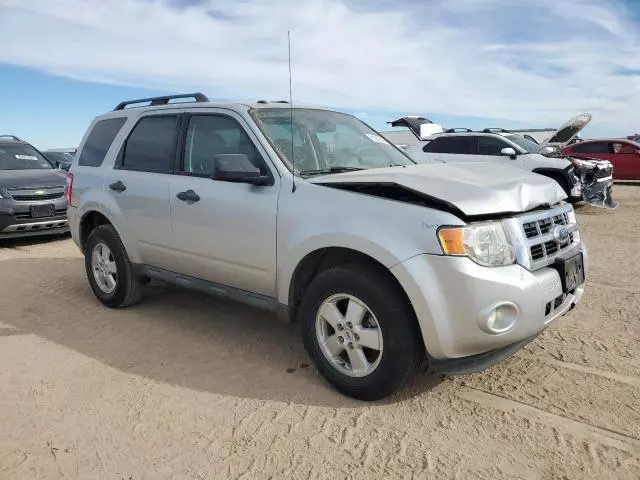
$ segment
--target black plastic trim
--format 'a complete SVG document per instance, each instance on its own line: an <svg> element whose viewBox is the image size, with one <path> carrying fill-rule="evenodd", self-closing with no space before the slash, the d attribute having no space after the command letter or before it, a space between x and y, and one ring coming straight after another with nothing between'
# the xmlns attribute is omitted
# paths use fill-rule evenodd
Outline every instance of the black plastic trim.
<svg viewBox="0 0 640 480"><path fill-rule="evenodd" d="M491 367L501 362L508 357L512 355L537 338L539 333L515 343L493 350L479 354L466 357L447 359L436 359L432 357L427 353L430 369L436 373L444 375L459 375L479 372Z"/></svg>
<svg viewBox="0 0 640 480"><path fill-rule="evenodd" d="M121 102L115 107L113 111L124 110L129 105L150 102L150 106L167 105L169 101L174 99L193 98L195 102L193 103L205 103L209 102L208 97L202 93L198 92L194 93L162 96L130 100Z"/></svg>

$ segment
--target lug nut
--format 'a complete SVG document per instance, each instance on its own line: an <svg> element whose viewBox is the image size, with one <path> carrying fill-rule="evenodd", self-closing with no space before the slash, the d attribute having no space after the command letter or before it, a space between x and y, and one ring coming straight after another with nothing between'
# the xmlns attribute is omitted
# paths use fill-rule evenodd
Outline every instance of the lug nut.
<svg viewBox="0 0 640 480"><path fill-rule="evenodd" d="M348 342L347 346L349 349L353 349L354 347L353 348L353 344L352 342Z"/></svg>
<svg viewBox="0 0 640 480"><path fill-rule="evenodd" d="M354 337L356 341L359 341L360 340L360 336L358 334L354 334Z"/></svg>
<svg viewBox="0 0 640 480"><path fill-rule="evenodd" d="M351 322L347 322L347 326L350 330L351 329L353 328L353 324Z"/></svg>
<svg viewBox="0 0 640 480"><path fill-rule="evenodd" d="M341 331L344 330L344 326L340 323L337 324L337 329Z"/></svg>
<svg viewBox="0 0 640 480"><path fill-rule="evenodd" d="M338 336L338 341L340 344L344 343L344 338L342 336Z"/></svg>

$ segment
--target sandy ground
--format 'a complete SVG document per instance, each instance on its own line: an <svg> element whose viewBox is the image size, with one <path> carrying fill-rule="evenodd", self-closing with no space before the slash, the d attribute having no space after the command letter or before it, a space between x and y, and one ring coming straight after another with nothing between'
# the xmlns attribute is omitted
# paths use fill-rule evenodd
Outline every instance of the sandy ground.
<svg viewBox="0 0 640 480"><path fill-rule="evenodd" d="M117 311L103 308L90 292L79 253L70 239L4 243L0 255L0 479L149 479L314 478L595 479L640 479L640 204L640 186L616 186L615 196L621 204L614 212L585 206L579 209L579 222L590 249L591 275L583 303L520 353L484 373L443 379L424 374L396 396L382 403L364 404L340 396L325 384L309 364L296 329L247 307L193 293L156 286L139 306Z"/></svg>

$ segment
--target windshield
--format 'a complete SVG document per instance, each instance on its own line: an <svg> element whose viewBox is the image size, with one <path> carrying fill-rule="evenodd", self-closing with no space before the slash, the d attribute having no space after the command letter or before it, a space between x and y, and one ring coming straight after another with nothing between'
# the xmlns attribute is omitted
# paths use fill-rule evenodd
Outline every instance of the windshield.
<svg viewBox="0 0 640 480"><path fill-rule="evenodd" d="M251 112L261 129L271 144L277 151L289 169L293 171L292 163L295 163L295 173L304 176L310 176L342 171L415 164L410 158L364 123L349 115L331 111L307 109L293 109L293 130L291 126L291 111L287 109L256 109Z"/></svg>
<svg viewBox="0 0 640 480"><path fill-rule="evenodd" d="M22 144L11 145L5 144L0 146L0 170L23 170L46 169L50 169L54 168L52 164L32 147L28 145Z"/></svg>
<svg viewBox="0 0 640 480"><path fill-rule="evenodd" d="M73 157L73 156L67 153L63 152L46 152L45 150L44 154L49 160L62 162L65 163L72 163Z"/></svg>
<svg viewBox="0 0 640 480"><path fill-rule="evenodd" d="M519 146L519 147L525 151L522 153L535 153L540 149L540 145L539 145L532 141L527 139L520 135L516 134L512 134L510 135L505 135L503 136Z"/></svg>

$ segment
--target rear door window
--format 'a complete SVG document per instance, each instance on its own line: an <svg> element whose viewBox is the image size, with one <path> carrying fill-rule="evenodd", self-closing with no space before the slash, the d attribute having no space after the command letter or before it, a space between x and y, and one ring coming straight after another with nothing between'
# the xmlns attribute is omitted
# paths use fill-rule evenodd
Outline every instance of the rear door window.
<svg viewBox="0 0 640 480"><path fill-rule="evenodd" d="M476 154L476 137L470 136L444 136L442 137L438 137L434 139L426 145L424 146L423 151L430 153L466 154Z"/></svg>
<svg viewBox="0 0 640 480"><path fill-rule="evenodd" d="M121 169L158 173L170 173L173 169L176 150L176 141L178 130L178 115L163 115L161 116L151 116L142 118L135 126L126 141Z"/></svg>
<svg viewBox="0 0 640 480"><path fill-rule="evenodd" d="M127 118L112 118L99 121L95 124L84 145L78 161L78 166L84 166L99 167L102 163L113 141L125 122Z"/></svg>

